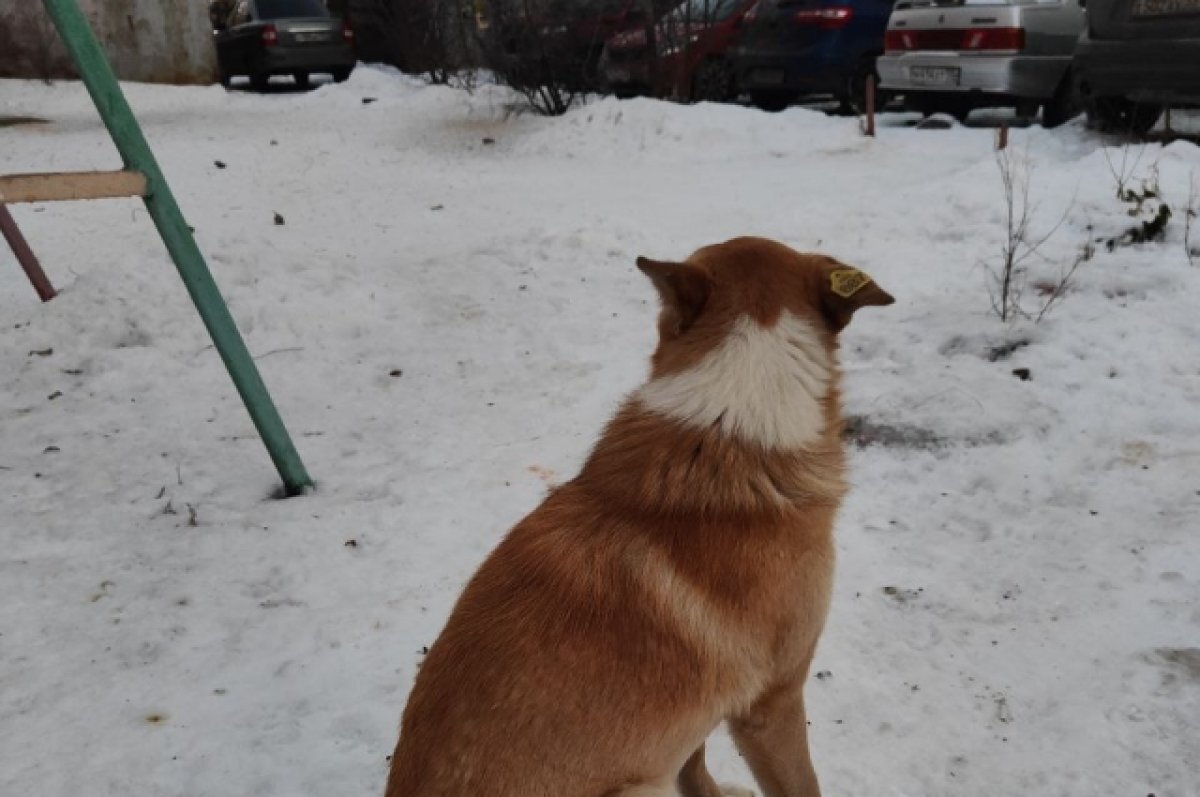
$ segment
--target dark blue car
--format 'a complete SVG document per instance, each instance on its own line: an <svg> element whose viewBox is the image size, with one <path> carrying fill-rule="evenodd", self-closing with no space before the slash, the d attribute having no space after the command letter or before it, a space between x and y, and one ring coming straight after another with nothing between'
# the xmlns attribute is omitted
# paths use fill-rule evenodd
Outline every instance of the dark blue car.
<svg viewBox="0 0 1200 797"><path fill-rule="evenodd" d="M746 18L741 39L733 54L737 84L760 108L778 111L802 95L833 95L847 109L862 109L867 75L874 74L874 61L883 51L884 36L893 0L759 0L758 5Z"/></svg>

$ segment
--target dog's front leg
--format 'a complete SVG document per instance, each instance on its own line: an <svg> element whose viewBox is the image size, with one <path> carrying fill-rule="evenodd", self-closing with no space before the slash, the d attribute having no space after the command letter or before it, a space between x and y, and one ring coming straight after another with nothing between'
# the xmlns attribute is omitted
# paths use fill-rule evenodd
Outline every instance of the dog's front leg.
<svg viewBox="0 0 1200 797"><path fill-rule="evenodd" d="M731 718L729 722L730 732L766 797L820 797L820 789L808 748L807 727L803 695L803 677L766 693L742 716Z"/></svg>

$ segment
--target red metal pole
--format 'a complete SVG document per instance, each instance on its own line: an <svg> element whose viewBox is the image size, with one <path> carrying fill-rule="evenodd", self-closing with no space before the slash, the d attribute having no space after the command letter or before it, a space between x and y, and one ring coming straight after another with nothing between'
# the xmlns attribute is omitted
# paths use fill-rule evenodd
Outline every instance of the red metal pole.
<svg viewBox="0 0 1200 797"><path fill-rule="evenodd" d="M24 238L4 203L0 203L0 231L3 235L41 300L45 302L55 297L56 292Z"/></svg>
<svg viewBox="0 0 1200 797"><path fill-rule="evenodd" d="M997 132L997 150L1002 150L1006 149L1008 144L1009 130L1008 124L1002 122Z"/></svg>
<svg viewBox="0 0 1200 797"><path fill-rule="evenodd" d="M865 134L871 137L875 137L875 102L876 98L875 83L875 76L872 74L866 77L865 88L866 118L866 127Z"/></svg>

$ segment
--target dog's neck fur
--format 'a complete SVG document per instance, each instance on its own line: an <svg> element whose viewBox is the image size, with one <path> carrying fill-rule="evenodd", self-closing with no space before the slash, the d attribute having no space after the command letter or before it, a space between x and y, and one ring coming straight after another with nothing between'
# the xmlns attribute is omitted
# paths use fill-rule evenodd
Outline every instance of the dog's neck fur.
<svg viewBox="0 0 1200 797"><path fill-rule="evenodd" d="M803 449L819 440L826 422L822 405L833 373L832 357L809 323L784 311L773 326L764 327L748 316L738 317L723 341L697 365L678 373L652 379L634 394L646 409L695 427L715 427L729 436L770 449L785 450Z"/></svg>
<svg viewBox="0 0 1200 797"><path fill-rule="evenodd" d="M609 425L580 474L581 484L613 501L634 502L636 511L714 516L742 512L776 512L804 503L836 504L843 494L840 405L835 355L809 323L785 311L771 327L744 316L735 320L725 338L698 362L681 371L654 377L630 396Z"/></svg>

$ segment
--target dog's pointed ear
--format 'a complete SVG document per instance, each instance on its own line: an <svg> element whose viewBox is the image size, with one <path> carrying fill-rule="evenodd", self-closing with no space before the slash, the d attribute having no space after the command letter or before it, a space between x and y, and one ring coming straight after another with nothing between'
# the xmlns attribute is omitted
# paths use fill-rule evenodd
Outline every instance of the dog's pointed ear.
<svg viewBox="0 0 1200 797"><path fill-rule="evenodd" d="M676 263L657 261L639 256L636 261L637 267L648 276L660 294L664 311L662 329L677 334L682 334L695 324L708 302L712 287L711 279L705 268L689 263Z"/></svg>
<svg viewBox="0 0 1200 797"><path fill-rule="evenodd" d="M886 306L894 303L895 299L878 285L870 276L858 269L846 266L840 266L829 271L822 289L822 303L827 319L835 332L841 331L849 323L854 312L864 306Z"/></svg>

